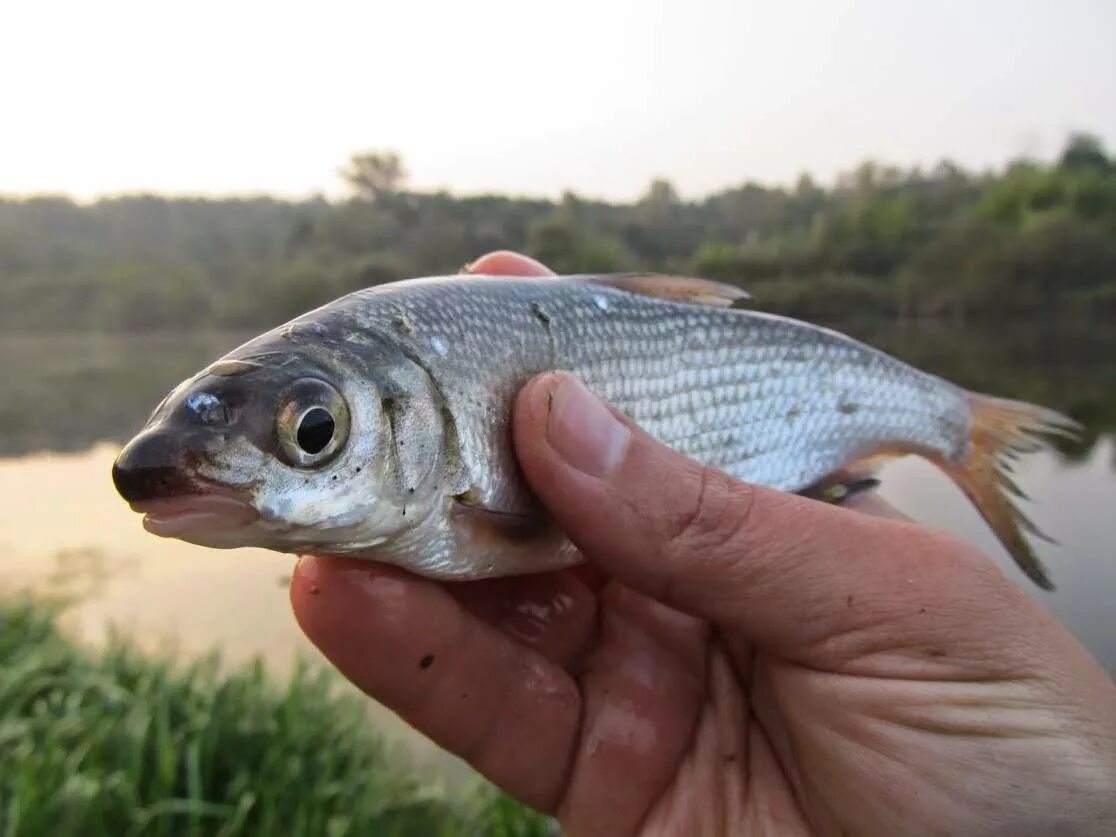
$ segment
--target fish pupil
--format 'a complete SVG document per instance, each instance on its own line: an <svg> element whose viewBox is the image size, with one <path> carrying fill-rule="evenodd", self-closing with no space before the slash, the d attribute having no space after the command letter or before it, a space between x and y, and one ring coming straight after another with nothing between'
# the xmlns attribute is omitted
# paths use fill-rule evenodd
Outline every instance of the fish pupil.
<svg viewBox="0 0 1116 837"><path fill-rule="evenodd" d="M325 408L315 407L307 411L301 418L297 431L297 441L300 448L308 454L316 454L325 449L332 439L335 431L335 423L333 417Z"/></svg>

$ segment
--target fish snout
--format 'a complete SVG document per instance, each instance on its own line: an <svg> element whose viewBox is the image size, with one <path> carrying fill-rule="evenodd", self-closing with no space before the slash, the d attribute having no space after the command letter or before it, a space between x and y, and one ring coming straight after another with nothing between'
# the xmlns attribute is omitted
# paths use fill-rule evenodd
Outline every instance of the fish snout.
<svg viewBox="0 0 1116 837"><path fill-rule="evenodd" d="M197 489L181 469L179 448L167 434L149 431L140 434L127 444L114 463L112 469L112 479L119 494L130 503L134 503L195 493Z"/></svg>

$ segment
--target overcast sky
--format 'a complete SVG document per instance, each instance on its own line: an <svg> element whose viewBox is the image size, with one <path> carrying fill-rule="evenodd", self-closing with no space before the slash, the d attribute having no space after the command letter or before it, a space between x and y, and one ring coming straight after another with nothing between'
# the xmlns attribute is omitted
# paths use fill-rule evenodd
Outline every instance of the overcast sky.
<svg viewBox="0 0 1116 837"><path fill-rule="evenodd" d="M0 4L0 192L61 191L81 196L143 189L183 193L271 192L293 196L339 189L336 170L354 149L389 148L402 152L416 187L558 195L563 189L613 198L633 198L656 176L669 177L685 195L695 196L748 179L787 183L806 169L825 181L868 156L904 165L950 157L974 168L1001 163L1011 155L1053 156L1071 129L1095 131L1116 149L1116 0L970 0L966 2L750 2L746 0L552 0L478 0L363 2L248 0L161 2L14 0Z"/></svg>

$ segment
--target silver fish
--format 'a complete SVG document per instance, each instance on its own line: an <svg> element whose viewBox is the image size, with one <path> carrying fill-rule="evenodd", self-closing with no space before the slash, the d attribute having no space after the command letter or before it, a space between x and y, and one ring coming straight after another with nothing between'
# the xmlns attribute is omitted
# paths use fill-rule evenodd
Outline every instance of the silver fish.
<svg viewBox="0 0 1116 837"><path fill-rule="evenodd" d="M519 474L508 426L514 394L530 377L545 370L568 370L665 444L745 481L788 491L805 491L840 472L866 476L886 457L916 452L939 465L960 485L1028 576L1045 589L1052 585L1020 529L1039 534L1006 497L1005 458L1037 448L1039 434L1074 431L1074 421L1042 407L971 393L841 334L813 325L732 305L744 292L707 280L626 274L550 278L436 277L383 285L347 295L241 346L171 391L112 468L116 486L154 533L213 547L260 546L285 552L342 554L389 562L437 579L470 579L553 569L579 560L575 549L549 523Z"/></svg>

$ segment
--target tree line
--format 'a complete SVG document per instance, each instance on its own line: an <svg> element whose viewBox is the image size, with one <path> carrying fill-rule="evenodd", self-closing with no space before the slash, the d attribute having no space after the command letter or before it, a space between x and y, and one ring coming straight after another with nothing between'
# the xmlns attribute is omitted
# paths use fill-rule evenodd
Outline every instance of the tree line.
<svg viewBox="0 0 1116 837"><path fill-rule="evenodd" d="M342 171L352 195L344 200L285 201L269 197L198 199L137 195L106 198L85 206L60 195L0 200L0 325L8 329L156 330L204 327L266 327L355 289L406 277L452 272L488 249L511 248L529 253L563 273L648 270L704 276L743 285L761 306L801 316L840 319L861 315L964 320L1008 315L1112 317L1116 312L1116 160L1097 138L1076 133L1055 161L1014 160L998 171L970 172L946 160L926 171L865 162L827 187L804 175L790 188L748 182L698 200L683 200L670 182L656 179L638 201L614 204L567 193L558 201L495 195L467 196L409 189L403 161L393 153L358 153Z"/></svg>

